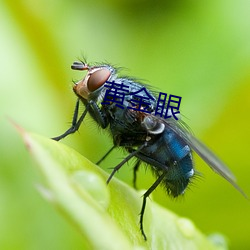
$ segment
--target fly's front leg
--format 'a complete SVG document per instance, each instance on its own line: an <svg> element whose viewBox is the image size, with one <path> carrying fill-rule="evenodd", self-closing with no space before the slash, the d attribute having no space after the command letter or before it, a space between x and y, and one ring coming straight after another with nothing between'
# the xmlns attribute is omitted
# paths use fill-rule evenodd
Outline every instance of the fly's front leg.
<svg viewBox="0 0 250 250"><path fill-rule="evenodd" d="M103 129L107 127L108 125L108 123L107 118L105 113L101 111L101 110L97 104L97 103L91 100L90 99L89 104L90 108L89 111L92 116L96 121Z"/></svg>
<svg viewBox="0 0 250 250"><path fill-rule="evenodd" d="M75 133L79 128L82 122L88 111L88 105L85 110L80 117L78 121L77 118L78 120L79 104L80 103L79 98L76 103L71 127L64 133L62 135L52 138L54 140L58 141L62 139L70 134Z"/></svg>

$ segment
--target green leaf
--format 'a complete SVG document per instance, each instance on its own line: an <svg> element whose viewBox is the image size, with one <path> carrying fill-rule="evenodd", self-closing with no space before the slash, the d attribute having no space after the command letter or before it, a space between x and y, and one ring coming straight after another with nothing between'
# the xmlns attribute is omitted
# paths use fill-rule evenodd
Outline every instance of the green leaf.
<svg viewBox="0 0 250 250"><path fill-rule="evenodd" d="M143 193L135 190L113 177L109 185L106 185L108 174L85 158L74 150L60 143L44 137L23 131L19 128L25 143L30 153L35 160L44 177L46 187L40 185L39 190L47 200L53 204L81 233L84 239L85 245L82 249L109 249L107 250L151 249L226 249L225 243L216 245L209 240L206 236L201 233L189 219L182 218L158 205L148 198L144 220L144 227L148 240L144 241L139 228L139 215L142 201L141 197Z"/></svg>

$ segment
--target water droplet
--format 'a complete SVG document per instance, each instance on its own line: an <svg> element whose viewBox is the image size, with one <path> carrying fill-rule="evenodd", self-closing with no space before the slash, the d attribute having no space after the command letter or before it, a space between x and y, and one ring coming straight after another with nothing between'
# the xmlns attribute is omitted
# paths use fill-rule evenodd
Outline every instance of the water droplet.
<svg viewBox="0 0 250 250"><path fill-rule="evenodd" d="M177 221L177 226L178 224L179 228L184 235L185 236L189 238L190 238L194 237L195 231L195 227L193 223L188 219L184 218L179 218Z"/></svg>
<svg viewBox="0 0 250 250"><path fill-rule="evenodd" d="M79 188L80 192L87 192L94 200L98 202L98 204L105 208L107 208L109 204L110 200L110 197L108 189L105 180L100 177L94 173L88 171L78 170L80 171L75 171L72 175L73 182L76 183L78 188Z"/></svg>

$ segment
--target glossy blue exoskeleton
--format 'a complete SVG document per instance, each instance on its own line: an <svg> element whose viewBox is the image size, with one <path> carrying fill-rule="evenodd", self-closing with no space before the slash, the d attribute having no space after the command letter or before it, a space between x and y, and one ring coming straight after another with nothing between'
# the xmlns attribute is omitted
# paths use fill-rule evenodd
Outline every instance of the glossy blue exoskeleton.
<svg viewBox="0 0 250 250"><path fill-rule="evenodd" d="M108 130L112 137L114 146L107 153L99 162L99 163L116 147L121 147L126 149L129 154L121 163L116 166L107 181L107 184L119 168L133 157L138 158L134 167L134 186L136 178L136 172L142 162L150 166L157 179L143 196L143 202L140 215L140 229L145 240L146 238L143 228L143 217L146 205L146 199L160 183L164 186L169 195L176 197L183 194L195 173L192 155L192 150L196 152L210 167L228 181L243 194L244 194L236 183L233 175L229 169L205 146L190 133L182 121L171 118L165 119L154 115L156 107L156 98L154 93L149 90L148 86L135 81L134 79L126 77L118 77L116 69L108 64L91 66L83 62L73 62L72 69L78 70L86 70L87 73L85 77L74 85L73 89L78 98L75 109L72 125L63 135L53 138L57 141L78 130L86 114L89 113L100 127ZM117 105L119 98L112 100L110 99L104 100L107 89L104 84L113 82L126 85L126 93L123 97L122 103L124 107ZM126 107L131 107L131 96L136 97L134 93L138 93L142 88L151 98L146 99L149 102L138 110ZM79 104L81 100L86 109L78 119Z"/></svg>

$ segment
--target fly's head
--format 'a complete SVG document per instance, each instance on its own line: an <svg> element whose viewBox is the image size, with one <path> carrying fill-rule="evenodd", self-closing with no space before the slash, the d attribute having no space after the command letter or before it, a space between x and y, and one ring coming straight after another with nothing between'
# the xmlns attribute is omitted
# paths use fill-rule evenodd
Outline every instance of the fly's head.
<svg viewBox="0 0 250 250"><path fill-rule="evenodd" d="M88 64L81 62L74 62L71 67L74 70L86 70L88 71L85 77L74 85L73 89L76 95L80 97L82 99L88 100L90 95L96 91L102 89L106 81L115 75L115 69L112 67L108 65L94 66L89 66Z"/></svg>

